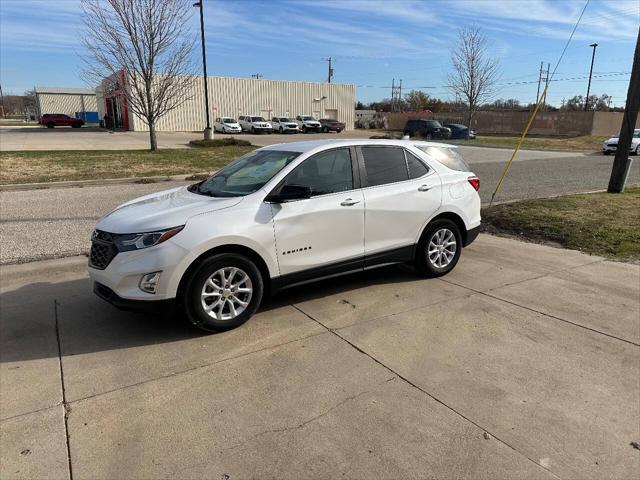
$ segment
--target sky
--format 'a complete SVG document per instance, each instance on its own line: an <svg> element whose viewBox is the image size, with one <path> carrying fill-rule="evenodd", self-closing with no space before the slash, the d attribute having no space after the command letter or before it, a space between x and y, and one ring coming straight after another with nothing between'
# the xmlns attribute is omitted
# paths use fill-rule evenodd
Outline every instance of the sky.
<svg viewBox="0 0 640 480"><path fill-rule="evenodd" d="M500 76L494 98L514 98L526 103L535 100L541 61L553 69L587 0L236 0L204 0L208 75L247 77L258 73L269 79L323 82L327 76L326 56L334 59L334 82L355 84L357 100L368 102L390 97L392 80L402 80L403 93L419 88L435 98L454 99L446 84L451 68L451 49L455 48L458 29L468 26L478 26L488 39L488 54L499 61ZM86 87L82 74L82 14L78 0L0 0L0 84L4 93L21 93L36 86ZM562 100L586 93L592 50L589 44L598 43L591 88L591 94L610 94L614 106L624 106L640 19L640 0L590 0L581 22L549 88L548 102L559 106ZM199 35L198 9L194 8L190 24L194 37Z"/></svg>

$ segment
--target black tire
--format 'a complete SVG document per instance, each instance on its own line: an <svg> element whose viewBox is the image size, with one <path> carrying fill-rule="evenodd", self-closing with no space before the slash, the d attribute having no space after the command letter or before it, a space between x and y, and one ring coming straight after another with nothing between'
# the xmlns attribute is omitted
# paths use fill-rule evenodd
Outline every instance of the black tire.
<svg viewBox="0 0 640 480"><path fill-rule="evenodd" d="M284 133L282 125L280 128L279 126L279 133L282 134Z"/></svg>
<svg viewBox="0 0 640 480"><path fill-rule="evenodd" d="M215 254L203 261L193 273L186 284L182 299L187 319L192 325L202 330L210 332L231 330L243 324L253 315L260 305L264 290L264 282L260 271L252 261L242 255L231 253ZM248 304L241 313L232 319L224 320L214 318L206 313L202 304L202 292L206 282L216 271L228 267L235 267L246 273L251 283L252 293ZM223 304L221 312L227 307Z"/></svg>
<svg viewBox="0 0 640 480"><path fill-rule="evenodd" d="M607 150L602 152L604 153L602 154L606 155L610 155L611 152Z"/></svg>
<svg viewBox="0 0 640 480"><path fill-rule="evenodd" d="M438 219L431 222L425 229L417 246L416 252L415 263L417 270L422 274L429 277L436 277L444 275L451 271L458 262L462 249L462 236L459 228L456 223L448 219ZM438 266L429 258L427 249L435 235L442 230L447 230L452 233L456 243L453 258L444 266Z"/></svg>
<svg viewBox="0 0 640 480"><path fill-rule="evenodd" d="M81 125L75 124L71 126L73 127L71 128L81 128Z"/></svg>
<svg viewBox="0 0 640 480"><path fill-rule="evenodd" d="M50 121L50 122L47 123L47 128L53 129L55 127L55 123Z"/></svg>
<svg viewBox="0 0 640 480"><path fill-rule="evenodd" d="M302 132L303 133L307 133L307 128L304 124L301 128Z"/></svg>
<svg viewBox="0 0 640 480"><path fill-rule="evenodd" d="M403 134L403 136L409 136L407 137L411 138L411 132L409 131L405 131Z"/></svg>
<svg viewBox="0 0 640 480"><path fill-rule="evenodd" d="M328 133L329 131L330 130L326 127L325 127L322 129L323 133Z"/></svg>
<svg viewBox="0 0 640 480"><path fill-rule="evenodd" d="M251 129L251 133L254 134L256 133L255 129L256 128L252 126Z"/></svg>
<svg viewBox="0 0 640 480"><path fill-rule="evenodd" d="M433 137L434 136L430 133L427 133L425 136L425 137L427 140L431 140Z"/></svg>
<svg viewBox="0 0 640 480"><path fill-rule="evenodd" d="M339 128L336 132L337 134L338 132L338 134L342 132L341 128L340 130Z"/></svg>

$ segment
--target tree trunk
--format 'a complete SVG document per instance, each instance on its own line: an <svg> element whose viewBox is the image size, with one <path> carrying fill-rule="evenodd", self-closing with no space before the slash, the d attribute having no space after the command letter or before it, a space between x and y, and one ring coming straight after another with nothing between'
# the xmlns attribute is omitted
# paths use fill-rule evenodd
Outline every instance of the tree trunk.
<svg viewBox="0 0 640 480"><path fill-rule="evenodd" d="M156 151L158 149L157 144L157 139L156 135L155 122L150 122L149 125L150 147L151 152L152 151Z"/></svg>

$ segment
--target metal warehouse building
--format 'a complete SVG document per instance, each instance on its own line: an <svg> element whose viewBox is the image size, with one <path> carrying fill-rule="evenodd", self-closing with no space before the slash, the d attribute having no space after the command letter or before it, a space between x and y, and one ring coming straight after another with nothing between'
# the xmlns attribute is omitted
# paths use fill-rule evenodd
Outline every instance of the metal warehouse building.
<svg viewBox="0 0 640 480"><path fill-rule="evenodd" d="M212 124L216 117L228 116L236 118L241 115L258 115L269 119L275 116L294 117L298 115L311 115L317 118L333 118L345 123L347 130L352 130L354 126L355 85L350 84L318 83L223 77L208 77L210 115ZM206 125L204 103L204 91L202 77L194 77L188 100L178 108L160 119L157 125L158 131L202 131ZM100 95L101 99L100 111L114 118L117 127L140 132L148 129L141 119L128 110L124 96L115 91L109 94L105 93Z"/></svg>
<svg viewBox="0 0 640 480"><path fill-rule="evenodd" d="M40 116L46 114L65 114L71 116L86 119L88 116L95 117L96 122L98 109L97 104L96 93L93 89L77 88L47 87L35 86L37 115ZM86 114L91 113L91 115Z"/></svg>

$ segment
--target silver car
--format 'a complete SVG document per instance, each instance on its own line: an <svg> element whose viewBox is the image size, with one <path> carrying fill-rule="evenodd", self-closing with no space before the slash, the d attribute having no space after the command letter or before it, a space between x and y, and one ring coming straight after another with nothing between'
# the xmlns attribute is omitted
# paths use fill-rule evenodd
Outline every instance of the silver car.
<svg viewBox="0 0 640 480"><path fill-rule="evenodd" d="M619 139L618 135L614 135L604 142L602 146L602 151L604 155L608 155L617 151L617 148ZM630 153L640 154L640 129L635 129L633 134L632 141L630 147Z"/></svg>
<svg viewBox="0 0 640 480"><path fill-rule="evenodd" d="M239 122L243 132L257 133L261 132L272 133L272 127L270 123L260 116L243 116L245 115L239 117Z"/></svg>
<svg viewBox="0 0 640 480"><path fill-rule="evenodd" d="M271 121L272 129L280 133L285 133L289 132L294 133L298 133L299 131L298 123L294 120L287 117L273 117Z"/></svg>

